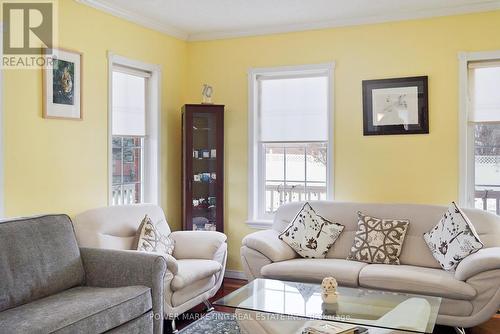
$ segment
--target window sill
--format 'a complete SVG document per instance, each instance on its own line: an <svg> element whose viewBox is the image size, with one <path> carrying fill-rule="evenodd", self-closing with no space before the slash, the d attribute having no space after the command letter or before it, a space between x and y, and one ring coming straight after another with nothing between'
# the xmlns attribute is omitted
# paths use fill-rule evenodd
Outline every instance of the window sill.
<svg viewBox="0 0 500 334"><path fill-rule="evenodd" d="M250 220L247 220L246 223L249 227L256 229L269 229L272 227L273 221L271 220L263 220L254 219Z"/></svg>

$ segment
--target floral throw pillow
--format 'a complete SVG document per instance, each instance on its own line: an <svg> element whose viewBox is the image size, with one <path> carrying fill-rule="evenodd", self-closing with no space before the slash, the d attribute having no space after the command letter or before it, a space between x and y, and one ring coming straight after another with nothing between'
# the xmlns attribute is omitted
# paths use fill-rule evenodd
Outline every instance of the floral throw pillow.
<svg viewBox="0 0 500 334"><path fill-rule="evenodd" d="M385 264L400 264L399 257L401 253L403 244L409 224L409 220L385 219L381 219L368 216L358 212L358 229L355 235L354 241L347 259L361 262Z"/></svg>
<svg viewBox="0 0 500 334"><path fill-rule="evenodd" d="M478 236L473 226L467 217L454 201L452 203L439 222L433 229L424 234L424 239L432 253L434 257L439 263L444 270L450 271L454 271L460 262L465 258L481 249L483 245Z"/></svg>
<svg viewBox="0 0 500 334"><path fill-rule="evenodd" d="M305 203L302 208L292 221L279 236L279 239L285 242L291 247L300 255L305 258L324 258L331 247L344 229L343 225L328 221L319 215L314 211L309 203Z"/></svg>
<svg viewBox="0 0 500 334"><path fill-rule="evenodd" d="M167 224L164 220L161 220L155 224L147 214L142 221L137 232L136 238L134 243L137 250L142 251L160 253L172 255L174 248L174 240L169 237L169 230Z"/></svg>

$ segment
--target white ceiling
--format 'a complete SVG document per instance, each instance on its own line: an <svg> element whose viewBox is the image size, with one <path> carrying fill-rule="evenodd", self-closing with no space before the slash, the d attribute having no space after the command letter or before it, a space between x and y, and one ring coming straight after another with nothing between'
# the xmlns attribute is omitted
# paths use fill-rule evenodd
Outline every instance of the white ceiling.
<svg viewBox="0 0 500 334"><path fill-rule="evenodd" d="M144 26L187 40L205 40L315 29L392 21L494 10L500 9L500 0L75 0Z"/></svg>

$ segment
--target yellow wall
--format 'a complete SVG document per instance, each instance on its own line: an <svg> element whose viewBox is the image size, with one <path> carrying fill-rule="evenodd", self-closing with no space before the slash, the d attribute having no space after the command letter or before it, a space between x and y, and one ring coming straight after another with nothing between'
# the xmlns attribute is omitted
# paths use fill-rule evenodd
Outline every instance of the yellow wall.
<svg viewBox="0 0 500 334"><path fill-rule="evenodd" d="M42 119L42 79L40 70L7 70L4 77L5 179L5 207L7 216L26 215L50 212L78 213L89 208L107 205L108 171L107 135L108 103L107 54L108 50L120 55L150 63L161 65L163 74L162 91L162 124L163 142L162 161L163 169L162 188L163 206L170 222L174 228L180 228L180 205L179 200L180 178L180 108L184 100L187 46L185 42L122 20L69 0L59 1L59 47L83 52L82 94L83 98L83 121L57 120Z"/></svg>
<svg viewBox="0 0 500 334"><path fill-rule="evenodd" d="M336 61L335 82L335 170L334 191L337 200L348 201L435 203L443 204L457 199L458 189L458 135L457 131L458 95L457 52L463 51L500 49L500 12L479 14L314 31L257 37L188 43L188 102L199 101L199 88L204 81L215 87L215 102L226 104L226 154L225 231L228 235L230 254L228 268L239 269L239 250L242 238L252 230L246 226L247 212L247 74L248 68L329 62ZM429 75L430 121L430 135L416 135L364 137L362 133L362 113L361 80L416 75Z"/></svg>
<svg viewBox="0 0 500 334"><path fill-rule="evenodd" d="M6 216L52 212L78 213L86 209L107 204L107 94L107 50L142 61L161 65L163 70L162 151L163 174L162 181L163 208L173 228L180 228L180 108L183 103L200 101L200 86L206 82L215 86L215 102L226 104L226 123L225 230L228 235L230 251L229 269L239 269L239 250L242 238L251 231L245 224L247 217L247 72L248 68L329 62L336 61L335 84L335 199L349 201L446 203L457 198L458 156L457 131L457 52L464 51L500 49L500 12L495 12L431 19L216 41L187 43L141 27L68 0L59 1L59 47L83 51L83 122L42 119L41 71L5 71L4 82L5 196ZM430 87L430 135L362 137L361 80L374 79L428 74Z"/></svg>

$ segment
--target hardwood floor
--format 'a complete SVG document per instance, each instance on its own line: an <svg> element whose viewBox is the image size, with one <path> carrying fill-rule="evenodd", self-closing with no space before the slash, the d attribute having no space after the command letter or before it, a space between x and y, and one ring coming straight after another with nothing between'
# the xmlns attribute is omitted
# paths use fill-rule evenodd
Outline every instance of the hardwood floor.
<svg viewBox="0 0 500 334"><path fill-rule="evenodd" d="M500 314L498 314L487 322L479 326L467 330L467 334L500 334ZM182 329L205 314L204 309L204 305L201 304L181 315L177 322L176 321L178 329ZM209 301L213 302L234 291L246 284L246 281L233 279L225 279L219 292ZM436 326L433 334L454 334L455 332L453 328L442 326ZM231 313L235 311L233 309L218 306L214 306L217 311ZM211 333L203 333L207 334Z"/></svg>

